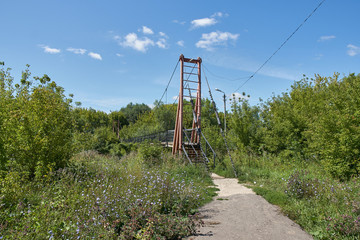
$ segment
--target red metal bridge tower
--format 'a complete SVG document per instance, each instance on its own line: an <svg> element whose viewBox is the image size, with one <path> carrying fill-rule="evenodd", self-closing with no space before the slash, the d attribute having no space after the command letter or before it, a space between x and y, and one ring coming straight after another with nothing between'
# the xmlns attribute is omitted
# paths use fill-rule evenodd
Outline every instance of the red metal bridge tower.
<svg viewBox="0 0 360 240"><path fill-rule="evenodd" d="M179 94L177 111L176 120L173 143L172 153L174 154L179 153L180 155L185 152L185 153L189 159L189 157L186 149L189 149L189 145L196 153L196 149L200 148L201 120L201 64L202 60L200 57L196 59L185 58L182 54L179 59L180 63L180 90ZM193 118L192 126L183 126L183 114L184 100L189 100L191 105ZM186 132L191 132L191 136L189 137ZM184 142L184 137L186 138Z"/></svg>

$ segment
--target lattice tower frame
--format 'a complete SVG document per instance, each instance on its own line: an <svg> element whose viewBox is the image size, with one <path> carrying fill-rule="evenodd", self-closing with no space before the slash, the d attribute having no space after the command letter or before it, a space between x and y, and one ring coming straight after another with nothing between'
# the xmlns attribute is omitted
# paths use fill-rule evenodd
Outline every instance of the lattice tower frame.
<svg viewBox="0 0 360 240"><path fill-rule="evenodd" d="M184 128L183 124L184 108L184 99L189 97L192 104L193 123L192 123L190 143L200 145L201 119L201 66L202 60L199 56L197 59L185 58L183 54L181 54L179 59L180 63L180 87L177 110L175 127L174 136L173 142L172 153L175 154L179 153L181 155L183 151L183 146L184 142L183 135ZM189 68L196 69L198 73L188 72ZM190 76L198 76L195 82L193 78L190 81ZM196 97L193 97L191 91L193 91L196 90ZM188 90L189 94L188 96L184 94L184 90ZM189 87L195 84L197 85L196 89ZM184 63L194 64L194 66L189 66ZM195 104L192 102L195 98Z"/></svg>

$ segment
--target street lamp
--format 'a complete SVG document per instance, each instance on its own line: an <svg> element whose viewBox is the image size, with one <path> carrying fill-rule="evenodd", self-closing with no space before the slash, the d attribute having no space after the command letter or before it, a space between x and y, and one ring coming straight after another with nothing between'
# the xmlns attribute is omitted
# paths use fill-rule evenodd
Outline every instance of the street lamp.
<svg viewBox="0 0 360 240"><path fill-rule="evenodd" d="M215 88L215 90L220 92L223 93L224 109L224 132L226 136L226 96L225 92L217 88Z"/></svg>

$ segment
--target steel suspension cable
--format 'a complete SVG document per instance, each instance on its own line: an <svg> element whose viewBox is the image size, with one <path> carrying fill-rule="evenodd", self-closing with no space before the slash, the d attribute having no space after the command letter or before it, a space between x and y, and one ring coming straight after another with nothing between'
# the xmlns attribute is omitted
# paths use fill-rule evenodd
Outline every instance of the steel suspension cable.
<svg viewBox="0 0 360 240"><path fill-rule="evenodd" d="M181 60L178 60L176 65L174 69L167 85L164 91L164 92L161 97L156 107L154 108L156 108L160 105L163 98L166 93L167 96L167 91L170 84L177 68L180 61Z"/></svg>

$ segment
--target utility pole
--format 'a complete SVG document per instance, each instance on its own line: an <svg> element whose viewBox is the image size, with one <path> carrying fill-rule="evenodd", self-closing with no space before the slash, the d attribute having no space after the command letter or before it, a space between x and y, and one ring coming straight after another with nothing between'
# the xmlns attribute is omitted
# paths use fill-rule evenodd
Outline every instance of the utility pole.
<svg viewBox="0 0 360 240"><path fill-rule="evenodd" d="M217 88L215 88L215 90L220 92L223 93L224 109L224 133L226 136L226 96L225 92Z"/></svg>

